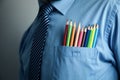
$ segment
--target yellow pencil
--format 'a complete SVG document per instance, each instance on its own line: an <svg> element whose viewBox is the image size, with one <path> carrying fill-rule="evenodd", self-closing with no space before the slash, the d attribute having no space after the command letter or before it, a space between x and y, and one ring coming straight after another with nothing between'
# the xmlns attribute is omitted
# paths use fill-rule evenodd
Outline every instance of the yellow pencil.
<svg viewBox="0 0 120 80"><path fill-rule="evenodd" d="M80 22L77 30L75 41L74 46L75 47L77 47L78 40L80 31Z"/></svg>
<svg viewBox="0 0 120 80"><path fill-rule="evenodd" d="M76 27L76 23L74 21L74 25L72 31L71 39L70 43L70 47L74 46L73 45L75 33Z"/></svg>

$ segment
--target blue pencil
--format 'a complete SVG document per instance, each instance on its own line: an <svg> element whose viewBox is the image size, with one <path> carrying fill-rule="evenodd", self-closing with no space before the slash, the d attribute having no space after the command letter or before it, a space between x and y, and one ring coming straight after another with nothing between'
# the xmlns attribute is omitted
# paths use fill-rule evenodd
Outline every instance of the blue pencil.
<svg viewBox="0 0 120 80"><path fill-rule="evenodd" d="M99 26L97 24L96 26L96 30L94 38L93 45L92 47L95 48L97 40L99 30Z"/></svg>
<svg viewBox="0 0 120 80"><path fill-rule="evenodd" d="M90 33L91 31L89 26L86 33L86 35L84 45L84 47L87 47L89 39Z"/></svg>

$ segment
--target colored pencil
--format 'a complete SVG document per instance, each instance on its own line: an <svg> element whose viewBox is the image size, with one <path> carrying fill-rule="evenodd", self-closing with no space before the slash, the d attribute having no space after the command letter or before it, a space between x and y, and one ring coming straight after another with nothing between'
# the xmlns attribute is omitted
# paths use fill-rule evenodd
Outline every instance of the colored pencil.
<svg viewBox="0 0 120 80"><path fill-rule="evenodd" d="M96 29L95 25L96 26L95 24L92 31L91 41L90 48L92 48L94 39Z"/></svg>
<svg viewBox="0 0 120 80"><path fill-rule="evenodd" d="M88 42L91 30L90 29L90 25L87 30L85 39L84 46L85 47L87 47Z"/></svg>
<svg viewBox="0 0 120 80"><path fill-rule="evenodd" d="M73 44L75 35L76 27L76 23L74 21L74 25L72 29L72 33L71 38L70 45L72 48Z"/></svg>
<svg viewBox="0 0 120 80"><path fill-rule="evenodd" d="M93 42L93 46L91 47L95 48L96 44L99 31L99 27L98 24L96 24L96 28L94 40Z"/></svg>
<svg viewBox="0 0 120 80"><path fill-rule="evenodd" d="M68 29L67 42L66 46L69 46L70 45L70 41L72 30L72 21L71 21L69 26Z"/></svg>
<svg viewBox="0 0 120 80"><path fill-rule="evenodd" d="M66 43L68 30L69 21L67 21L66 24L64 35L63 47L64 46L66 46Z"/></svg>
<svg viewBox="0 0 120 80"><path fill-rule="evenodd" d="M91 27L91 31L89 39L88 46L90 48L92 48L93 41L95 32L95 27Z"/></svg>
<svg viewBox="0 0 120 80"><path fill-rule="evenodd" d="M78 40L80 31L80 22L79 25L77 29L76 37L75 38L74 47L77 47Z"/></svg>
<svg viewBox="0 0 120 80"><path fill-rule="evenodd" d="M78 47L81 47L82 43L83 35L84 31L83 33L84 28L82 28L79 35L78 43Z"/></svg>
<svg viewBox="0 0 120 80"><path fill-rule="evenodd" d="M87 29L88 28L84 28L84 31L82 43L82 47L84 47L85 40Z"/></svg>

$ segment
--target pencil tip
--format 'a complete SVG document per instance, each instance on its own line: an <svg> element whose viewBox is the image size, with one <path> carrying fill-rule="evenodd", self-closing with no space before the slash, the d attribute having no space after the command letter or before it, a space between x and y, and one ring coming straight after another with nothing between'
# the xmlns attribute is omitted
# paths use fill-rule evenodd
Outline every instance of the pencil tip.
<svg viewBox="0 0 120 80"><path fill-rule="evenodd" d="M66 24L68 25L69 24L69 20L67 20Z"/></svg>
<svg viewBox="0 0 120 80"><path fill-rule="evenodd" d="M78 26L80 27L81 25L80 21Z"/></svg>
<svg viewBox="0 0 120 80"><path fill-rule="evenodd" d="M84 29L86 33L87 29L87 28Z"/></svg>
<svg viewBox="0 0 120 80"><path fill-rule="evenodd" d="M89 26L88 29L89 30L92 28Z"/></svg>
<svg viewBox="0 0 120 80"><path fill-rule="evenodd" d="M74 22L74 27L76 27L76 22Z"/></svg>
<svg viewBox="0 0 120 80"><path fill-rule="evenodd" d="M99 28L99 26L100 25L96 24L96 28Z"/></svg>
<svg viewBox="0 0 120 80"><path fill-rule="evenodd" d="M72 21L70 21L70 25L72 26Z"/></svg>

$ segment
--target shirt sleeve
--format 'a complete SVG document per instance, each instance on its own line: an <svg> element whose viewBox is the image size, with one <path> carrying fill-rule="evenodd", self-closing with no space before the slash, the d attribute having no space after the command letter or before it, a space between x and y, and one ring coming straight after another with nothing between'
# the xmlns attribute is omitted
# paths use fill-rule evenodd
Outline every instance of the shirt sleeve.
<svg viewBox="0 0 120 80"><path fill-rule="evenodd" d="M24 80L24 74L23 65L21 57L23 52L24 46L25 38L27 35L28 31L26 31L23 36L21 41L19 49L19 53L20 65L19 76L19 80Z"/></svg>
<svg viewBox="0 0 120 80"><path fill-rule="evenodd" d="M111 31L110 35L111 33L110 38L110 43L111 49L114 55L114 57L116 61L116 67L118 71L118 75L120 76L120 0L117 0L116 5L114 7L114 15L113 13L114 18L112 20L112 27Z"/></svg>

